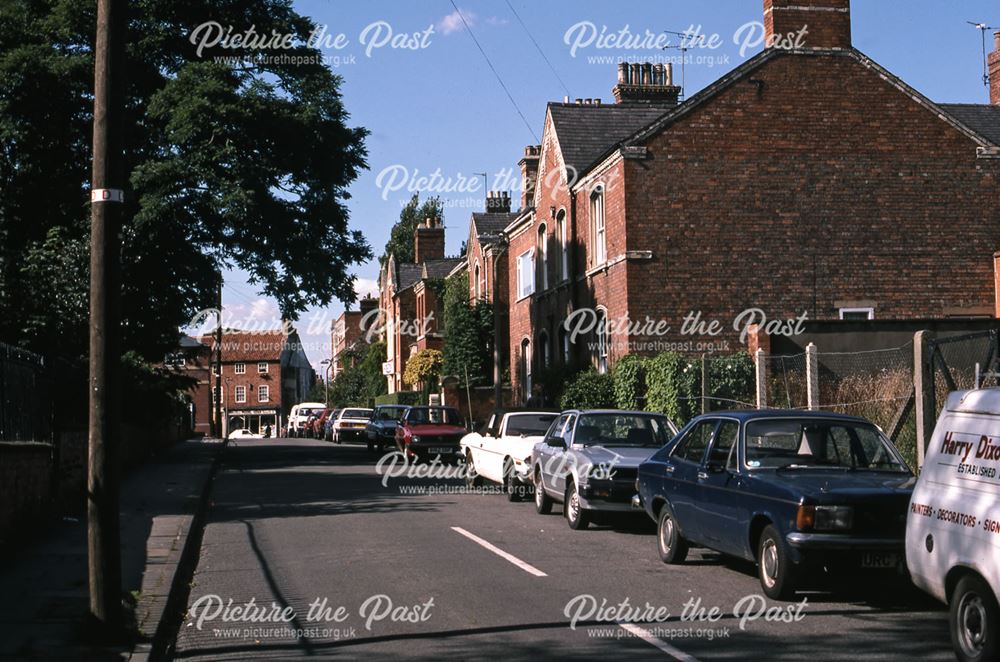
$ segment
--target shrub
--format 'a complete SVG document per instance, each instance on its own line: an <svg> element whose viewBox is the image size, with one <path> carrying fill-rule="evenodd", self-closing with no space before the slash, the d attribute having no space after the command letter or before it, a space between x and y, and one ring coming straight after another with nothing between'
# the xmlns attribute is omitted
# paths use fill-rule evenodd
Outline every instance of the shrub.
<svg viewBox="0 0 1000 662"><path fill-rule="evenodd" d="M643 404L641 400L645 400L645 377L642 358L636 355L627 355L617 362L612 372L615 406L621 409L635 410L641 409Z"/></svg>
<svg viewBox="0 0 1000 662"><path fill-rule="evenodd" d="M683 425L700 411L698 398L700 389L700 367L696 362L678 354L669 352L660 354L647 361L645 365L646 379L646 410L664 413L678 425Z"/></svg>
<svg viewBox="0 0 1000 662"><path fill-rule="evenodd" d="M594 370L589 370L580 373L567 384L560 400L560 408L565 409L585 409L610 408L614 406L615 399L613 378L608 374L601 374Z"/></svg>

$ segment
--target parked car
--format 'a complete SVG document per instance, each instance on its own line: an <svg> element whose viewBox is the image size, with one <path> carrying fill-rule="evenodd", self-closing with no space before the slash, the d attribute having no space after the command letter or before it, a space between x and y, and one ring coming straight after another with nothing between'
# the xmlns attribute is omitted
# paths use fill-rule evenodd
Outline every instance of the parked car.
<svg viewBox="0 0 1000 662"><path fill-rule="evenodd" d="M535 445L531 460L536 510L541 514L550 513L553 502L562 502L567 522L572 529L586 529L595 512L629 512L634 493L637 466L672 439L678 428L665 416L648 412L613 410L571 410L562 413L549 429L542 442Z"/></svg>
<svg viewBox="0 0 1000 662"><path fill-rule="evenodd" d="M666 563L682 563L691 543L758 563L760 585L768 597L785 600L812 577L818 578L825 569L901 571L906 513L915 479L897 450L875 425L861 418L818 412L772 410L715 413L697 417L666 447L640 466L636 489L647 514L658 523L657 541L659 556Z"/></svg>
<svg viewBox="0 0 1000 662"><path fill-rule="evenodd" d="M243 428L234 430L229 433L228 439L234 440L264 439L262 434L253 432L252 430Z"/></svg>
<svg viewBox="0 0 1000 662"><path fill-rule="evenodd" d="M906 530L906 559L913 583L948 605L951 637L956 658L964 662L1000 659L1000 462L1000 389L981 389L950 394L927 448L924 464L910 504Z"/></svg>
<svg viewBox="0 0 1000 662"><path fill-rule="evenodd" d="M332 441L333 437L333 424L339 414L340 409L331 409L330 412L322 424L322 431L321 436L324 441Z"/></svg>
<svg viewBox="0 0 1000 662"><path fill-rule="evenodd" d="M288 435L291 437L301 437L305 436L305 425L310 417L317 411L322 411L325 407L324 403L310 402L303 402L295 405L291 408L288 419Z"/></svg>
<svg viewBox="0 0 1000 662"><path fill-rule="evenodd" d="M324 408L320 414L312 421L310 428L310 437L317 439L324 439L324 426L329 417L337 411L331 408Z"/></svg>
<svg viewBox="0 0 1000 662"><path fill-rule="evenodd" d="M462 420L457 408L444 406L414 406L408 408L396 427L395 438L397 449L408 457L418 461L436 458L444 460L452 460L460 457L460 440L467 432L462 424Z"/></svg>
<svg viewBox="0 0 1000 662"><path fill-rule="evenodd" d="M372 414L372 409L366 408L344 408L339 411L332 425L332 441L339 444L346 440L354 440L366 438L366 426Z"/></svg>
<svg viewBox="0 0 1000 662"><path fill-rule="evenodd" d="M376 449L380 452L386 447L395 445L395 432L397 425L409 407L402 405L379 405L374 408L372 415L366 426L366 432L367 446L369 451Z"/></svg>
<svg viewBox="0 0 1000 662"><path fill-rule="evenodd" d="M534 446L543 439L547 430L558 417L559 413L533 410L497 410L492 415L488 423L481 431L471 433L463 437L461 443L461 453L467 464L467 480L471 486L478 485L485 479L503 485L509 500L516 501L527 492L527 487L531 485L531 457Z"/></svg>

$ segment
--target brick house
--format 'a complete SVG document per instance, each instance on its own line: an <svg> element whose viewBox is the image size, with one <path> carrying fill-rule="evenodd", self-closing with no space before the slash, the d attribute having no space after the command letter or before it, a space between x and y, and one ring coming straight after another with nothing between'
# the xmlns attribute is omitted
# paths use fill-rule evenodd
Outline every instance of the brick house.
<svg viewBox="0 0 1000 662"><path fill-rule="evenodd" d="M388 257L380 272L379 281L379 301L386 345L387 381L389 394L412 388L404 383L403 376L408 358L417 352L426 349L441 349L442 339L439 327L442 303L437 286L462 262L462 258L445 258L445 229L440 219L428 218L416 228L414 235L414 263L398 263L394 255Z"/></svg>
<svg viewBox="0 0 1000 662"><path fill-rule="evenodd" d="M995 216L1000 196L1000 53L990 55L992 104L936 104L852 47L849 0L764 0L767 37L807 30L801 49L767 48L681 104L669 65L619 65L614 105L594 100L548 104L537 166L522 160L522 173L538 182L509 227L510 367L517 393L526 400L541 369L584 362L606 371L625 353L657 353L671 342L693 340L679 333L684 316L694 311L722 323L722 332L708 339L735 352L742 345L732 323L745 308L761 308L771 320L808 314L808 319L928 319L999 316L1000 225ZM593 310L594 330L572 343L561 322L579 309ZM672 331L652 334L619 321L664 320Z"/></svg>
<svg viewBox="0 0 1000 662"><path fill-rule="evenodd" d="M368 330L378 321L374 318L379 304L378 299L371 297L366 297L360 300L358 311L345 310L338 318L331 323L331 365L330 374L333 379L346 368L354 366L354 359L345 355L345 351L352 348L359 348L368 344Z"/></svg>
<svg viewBox="0 0 1000 662"><path fill-rule="evenodd" d="M221 404L226 432L244 426L258 432L270 424L275 433L284 423L292 405L304 400L312 386L315 376L295 331L252 332L227 329L223 332L221 374L223 400ZM190 392L194 431L207 436L211 431L216 396L215 378L218 368L215 351L215 336L205 335L197 339L183 335L178 351L168 357L166 363L197 380Z"/></svg>

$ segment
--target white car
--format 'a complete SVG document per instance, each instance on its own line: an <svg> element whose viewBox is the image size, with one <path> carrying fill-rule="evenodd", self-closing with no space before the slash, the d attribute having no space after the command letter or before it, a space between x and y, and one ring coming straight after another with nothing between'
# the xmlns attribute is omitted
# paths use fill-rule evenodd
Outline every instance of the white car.
<svg viewBox="0 0 1000 662"><path fill-rule="evenodd" d="M372 415L373 410L366 408L345 408L340 410L331 427L331 438L334 443L341 443L346 440L360 440L366 438L366 427Z"/></svg>
<svg viewBox="0 0 1000 662"><path fill-rule="evenodd" d="M531 483L531 456L534 445L542 440L551 423L559 416L555 411L495 411L487 425L482 431L465 435L460 442L461 452L466 461L467 479L470 486L479 486L484 479L503 485L510 501L515 501L525 495Z"/></svg>
<svg viewBox="0 0 1000 662"><path fill-rule="evenodd" d="M263 435L259 433L256 433L249 429L238 429L234 430L228 435L228 439L233 440L258 439L263 439Z"/></svg>
<svg viewBox="0 0 1000 662"><path fill-rule="evenodd" d="M906 560L912 579L916 585L948 605L951 636L955 655L962 662L1000 660L1000 467L1000 389L993 388L951 393L927 448L924 465L911 499L906 528Z"/></svg>
<svg viewBox="0 0 1000 662"><path fill-rule="evenodd" d="M326 408L326 404L315 402L305 402L292 406L288 419L288 437L302 437L306 436L304 427L310 416L319 416Z"/></svg>

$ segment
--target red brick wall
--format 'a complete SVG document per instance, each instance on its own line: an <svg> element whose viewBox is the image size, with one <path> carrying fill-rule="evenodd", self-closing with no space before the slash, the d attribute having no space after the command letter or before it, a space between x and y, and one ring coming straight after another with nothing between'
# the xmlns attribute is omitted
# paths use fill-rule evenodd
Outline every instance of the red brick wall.
<svg viewBox="0 0 1000 662"><path fill-rule="evenodd" d="M996 105L1000 105L1000 30L994 34L995 49L988 55L988 66L990 89L990 103Z"/></svg>
<svg viewBox="0 0 1000 662"><path fill-rule="evenodd" d="M802 46L809 48L850 48L851 42L850 0L764 0L764 19L766 43L775 43L773 39L778 39L778 45L783 45L782 40L794 41L804 27Z"/></svg>
<svg viewBox="0 0 1000 662"><path fill-rule="evenodd" d="M653 261L629 263L628 305L633 316L647 312L670 319L677 329L682 315L694 309L730 323L740 310L754 305L774 316L793 316L807 310L811 319L835 319L838 301L874 300L878 319L940 318L946 309L994 307L995 297L993 254L1000 245L1000 232L990 216L1000 205L1000 162L975 157L977 144L855 60L844 56L804 56L782 55L752 73L764 85L761 94L748 82L738 83L649 142L649 160L626 162L629 247L653 251Z"/></svg>

